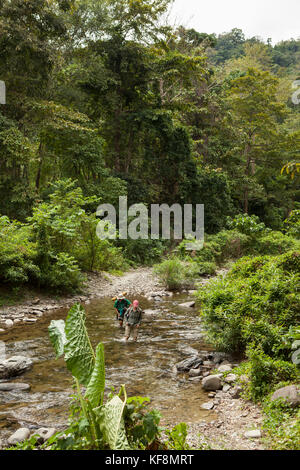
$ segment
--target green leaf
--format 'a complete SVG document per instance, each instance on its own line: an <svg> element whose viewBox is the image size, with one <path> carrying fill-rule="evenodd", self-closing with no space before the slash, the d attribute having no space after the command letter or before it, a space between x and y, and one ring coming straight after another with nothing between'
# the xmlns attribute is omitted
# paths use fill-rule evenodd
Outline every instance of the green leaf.
<svg viewBox="0 0 300 470"><path fill-rule="evenodd" d="M85 312L83 308L80 304L75 304L70 310L66 320L65 333L66 331L67 342L65 346L65 360L68 368L74 377L76 377L79 383L83 385L88 386L92 375L95 363L95 356L87 332L85 324Z"/></svg>
<svg viewBox="0 0 300 470"><path fill-rule="evenodd" d="M102 343L99 343L96 349L96 360L94 369L89 383L86 391L85 398L88 399L92 407L94 408L102 404L105 386L105 368L104 347Z"/></svg>
<svg viewBox="0 0 300 470"><path fill-rule="evenodd" d="M49 327L48 328L50 340L53 346L56 353L56 359L63 355L64 351L64 347L67 341L65 331L65 322L62 320L52 320Z"/></svg>
<svg viewBox="0 0 300 470"><path fill-rule="evenodd" d="M131 450L126 436L123 414L126 402L126 396L124 401L122 401L119 396L114 396L110 401L103 406L98 408L94 409L94 411L97 417L106 441L108 443L111 450ZM122 388L125 393L124 385Z"/></svg>

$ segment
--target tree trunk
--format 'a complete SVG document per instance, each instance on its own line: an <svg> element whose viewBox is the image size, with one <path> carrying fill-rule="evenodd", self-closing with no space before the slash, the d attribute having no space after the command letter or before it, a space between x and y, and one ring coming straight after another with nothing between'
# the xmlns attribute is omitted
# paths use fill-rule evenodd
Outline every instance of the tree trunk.
<svg viewBox="0 0 300 470"><path fill-rule="evenodd" d="M39 159L39 163L38 170L36 178L36 189L39 190L40 186L40 182L42 169L44 157L44 145L41 143L40 143L38 151Z"/></svg>

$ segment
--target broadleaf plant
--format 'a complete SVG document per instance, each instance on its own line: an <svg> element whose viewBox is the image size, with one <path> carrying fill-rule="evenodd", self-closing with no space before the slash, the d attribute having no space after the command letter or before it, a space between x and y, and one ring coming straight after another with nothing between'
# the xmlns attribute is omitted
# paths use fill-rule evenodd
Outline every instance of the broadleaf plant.
<svg viewBox="0 0 300 470"><path fill-rule="evenodd" d="M123 450L146 448L157 440L161 430L158 426L160 415L155 418L155 410L146 413L142 411L150 400L148 398L136 397L127 398L125 387L123 384L118 395L109 394L108 402L104 403L105 379L105 361L103 344L99 343L94 351L89 338L85 324L86 316L84 308L80 304L76 304L70 309L65 322L61 320L53 320L49 327L49 336L56 353L57 358L63 356L67 366L74 378L77 390L75 412L78 417L76 422L72 421L68 429L52 438L51 449L100 449ZM142 435L135 436L137 429L141 429ZM149 433L148 420L154 432ZM85 394L82 393L81 386L86 387Z"/></svg>
<svg viewBox="0 0 300 470"><path fill-rule="evenodd" d="M122 450L130 449L126 434L125 425L123 416L127 398L125 386L122 386L119 395L114 396L105 404L103 404L105 385L105 366L104 347L102 343L99 343L95 353L92 347L85 324L86 317L84 308L79 304L75 304L70 310L65 322L62 320L52 321L48 329L51 342L55 350L57 358L63 355L67 366L75 380L84 423L88 423L91 434L91 439L97 446L108 447L113 450L117 449ZM86 386L86 391L84 397L81 393L80 385ZM120 397L124 394L124 402Z"/></svg>

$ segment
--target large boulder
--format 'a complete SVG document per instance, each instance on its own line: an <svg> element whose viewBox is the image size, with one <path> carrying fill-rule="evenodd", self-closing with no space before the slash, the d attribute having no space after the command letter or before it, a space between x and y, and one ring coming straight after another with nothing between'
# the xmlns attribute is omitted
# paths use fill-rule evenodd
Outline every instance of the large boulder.
<svg viewBox="0 0 300 470"><path fill-rule="evenodd" d="M10 358L3 360L0 361L0 378L7 378L17 376L21 374L32 367L32 360L28 358L21 356L14 356Z"/></svg>
<svg viewBox="0 0 300 470"><path fill-rule="evenodd" d="M187 372L191 370L191 369L195 369L199 368L199 366L203 364L203 360L201 357L197 356L192 356L176 364L176 367L179 372Z"/></svg>
<svg viewBox="0 0 300 470"><path fill-rule="evenodd" d="M287 401L292 407L296 407L300 405L300 387L296 385L292 385L281 388L274 392L271 398L271 401L281 398Z"/></svg>
<svg viewBox="0 0 300 470"><path fill-rule="evenodd" d="M214 391L222 389L222 384L221 379L219 376L215 375L211 375L207 377L205 377L202 381L202 386L204 390L209 391Z"/></svg>

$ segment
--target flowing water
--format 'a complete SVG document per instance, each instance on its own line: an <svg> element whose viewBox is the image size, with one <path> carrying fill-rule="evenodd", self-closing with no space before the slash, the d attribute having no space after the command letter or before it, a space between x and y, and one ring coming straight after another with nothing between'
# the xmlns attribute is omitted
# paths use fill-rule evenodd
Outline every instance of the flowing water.
<svg viewBox="0 0 300 470"><path fill-rule="evenodd" d="M116 389L125 383L128 396L145 396L151 399L152 407L158 408L163 416L163 424L170 425L180 422L195 422L214 419L214 412L201 410L201 404L207 400L207 394L202 391L201 384L190 383L184 374L176 374L174 367L177 362L199 351L211 349L203 342L201 322L196 309L185 309L177 305L190 299L187 295L176 295L161 302L151 302L143 297L137 296L145 312L137 343L124 341L124 330L120 328L116 319L111 299L107 298L95 300L85 307L87 314L87 326L93 347L100 341L104 342L106 366L106 388L109 392L112 386ZM13 381L30 384L31 388L29 392L0 392L0 435L6 436L21 425L34 429L43 426L65 427L72 391L72 378L65 366L63 359L56 360L48 335L48 327L51 319L65 319L68 309L61 309L54 312L49 312L35 324L31 326L20 325L4 334L1 338L6 344L6 356L23 355L32 359L34 363L32 369Z"/></svg>

